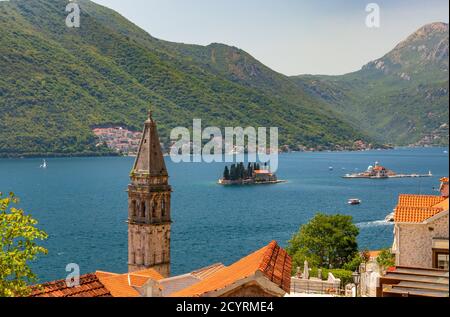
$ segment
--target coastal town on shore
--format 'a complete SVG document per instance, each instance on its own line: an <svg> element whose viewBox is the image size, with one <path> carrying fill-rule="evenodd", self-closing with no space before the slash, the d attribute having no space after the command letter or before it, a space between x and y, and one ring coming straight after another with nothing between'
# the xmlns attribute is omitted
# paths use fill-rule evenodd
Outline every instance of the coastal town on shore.
<svg viewBox="0 0 450 317"><path fill-rule="evenodd" d="M105 144L110 149L121 155L128 156L136 156L138 149L140 140L142 136L142 132L131 130L125 127L117 126L112 126L108 127L99 127L92 129L93 134L98 138L98 146ZM288 145L279 146L279 153L299 152L334 151L365 151L377 149L392 149L392 145L375 146L358 139L349 147L339 146L337 145L332 149L319 146L320 147L307 147L299 144L295 149ZM227 154L233 155L246 152L246 148L232 145L233 151ZM170 144L161 143L164 155L168 155L175 141ZM195 146L191 143L186 145L191 149Z"/></svg>

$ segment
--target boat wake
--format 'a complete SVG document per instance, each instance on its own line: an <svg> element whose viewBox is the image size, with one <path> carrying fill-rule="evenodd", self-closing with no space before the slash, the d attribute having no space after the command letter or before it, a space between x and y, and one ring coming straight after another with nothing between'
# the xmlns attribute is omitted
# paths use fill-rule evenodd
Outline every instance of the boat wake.
<svg viewBox="0 0 450 317"><path fill-rule="evenodd" d="M379 221L375 221L359 223L356 226L359 228L368 228L372 227L389 226L393 226L393 224L392 222L388 222L384 220L377 220Z"/></svg>

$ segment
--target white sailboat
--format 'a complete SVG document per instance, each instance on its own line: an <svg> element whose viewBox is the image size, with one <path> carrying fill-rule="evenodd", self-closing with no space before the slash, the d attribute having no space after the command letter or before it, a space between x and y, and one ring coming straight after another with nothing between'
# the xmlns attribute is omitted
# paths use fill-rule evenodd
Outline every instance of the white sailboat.
<svg viewBox="0 0 450 317"><path fill-rule="evenodd" d="M43 162L44 163L40 165L40 168L46 169L47 167L47 162L44 158Z"/></svg>

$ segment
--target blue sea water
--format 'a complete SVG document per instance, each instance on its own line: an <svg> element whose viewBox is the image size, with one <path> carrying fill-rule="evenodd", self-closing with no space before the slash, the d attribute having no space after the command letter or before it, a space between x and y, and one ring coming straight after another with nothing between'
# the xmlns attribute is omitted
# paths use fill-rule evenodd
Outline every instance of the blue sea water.
<svg viewBox="0 0 450 317"><path fill-rule="evenodd" d="M353 216L355 222L360 228L359 245L361 249L378 249L391 246L393 237L393 226L382 221L393 209L400 193L436 194L435 189L439 184L439 178L449 174L449 157L444 148L400 149L386 151L315 153L294 153L280 155L278 178L288 180L286 184L239 187L222 187L215 183L221 175L225 164L174 164L167 158L170 182L174 189L172 201L172 274L180 274L218 262L229 264L275 239L284 247L292 235L318 212L330 214L340 213ZM116 157L112 158L65 158L48 160L49 169L39 169L40 159L0 160L0 191L6 193L12 191L21 199L20 206L39 220L39 226L49 234L49 239L42 244L49 249L49 255L40 257L32 266L42 282L66 277L66 264L78 263L83 274L100 270L122 273L127 271L127 195L126 190L133 158ZM431 178L375 180L359 179L347 180L340 177L345 174L357 170L364 170L376 161L400 173L427 173L430 169L435 176ZM346 201L350 198L360 198L364 203L359 206L349 206Z"/></svg>

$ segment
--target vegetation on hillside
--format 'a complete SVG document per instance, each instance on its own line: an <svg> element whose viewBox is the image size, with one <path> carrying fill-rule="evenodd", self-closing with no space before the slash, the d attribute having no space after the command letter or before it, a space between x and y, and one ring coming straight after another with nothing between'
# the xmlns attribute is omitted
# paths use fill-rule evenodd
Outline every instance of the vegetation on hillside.
<svg viewBox="0 0 450 317"><path fill-rule="evenodd" d="M299 76L293 78L301 89L329 104L336 110L353 122L357 128L367 131L372 137L381 142L403 145L415 144L420 145L448 145L449 135L449 91L448 68L449 45L448 24L442 23L432 23L421 28L384 57L370 63L357 72L341 76Z"/></svg>
<svg viewBox="0 0 450 317"><path fill-rule="evenodd" d="M161 131L162 141L167 144L170 130L178 126L191 127L193 118L202 118L204 126L275 126L280 128L280 143L294 146L321 147L334 150L337 145L352 147L354 141L359 139L370 140L366 135L340 117L332 108L300 91L288 77L275 73L242 51L222 45L213 45L206 47L165 42L152 37L113 11L86 0L80 0L81 12L81 28L69 29L65 24L67 0L17 0L0 3L0 57L0 139L0 156L28 156L52 153L58 155L90 154L103 155L112 153L102 145L98 145L90 129L97 126L122 126L139 131L151 105Z"/></svg>

